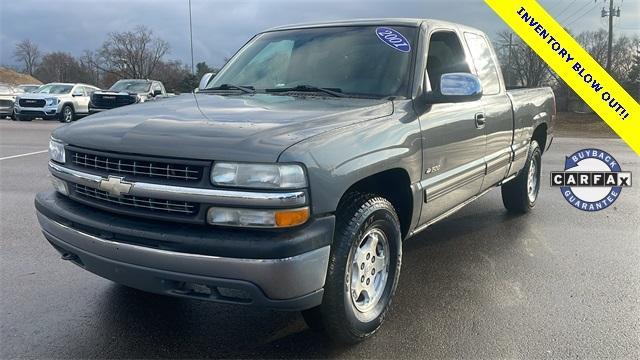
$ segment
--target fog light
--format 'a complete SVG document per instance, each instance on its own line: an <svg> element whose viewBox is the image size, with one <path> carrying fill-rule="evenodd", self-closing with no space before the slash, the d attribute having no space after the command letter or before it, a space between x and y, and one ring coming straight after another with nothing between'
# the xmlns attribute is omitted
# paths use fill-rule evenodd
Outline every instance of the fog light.
<svg viewBox="0 0 640 360"><path fill-rule="evenodd" d="M55 190L64 195L68 196L69 194L66 182L53 176L51 176L51 181L53 186Z"/></svg>
<svg viewBox="0 0 640 360"><path fill-rule="evenodd" d="M278 210L262 210L252 209L232 208L210 207L207 213L207 222L213 225L217 225L243 227L261 227L268 228L289 227L299 225L305 223L309 218L309 207L296 209Z"/></svg>

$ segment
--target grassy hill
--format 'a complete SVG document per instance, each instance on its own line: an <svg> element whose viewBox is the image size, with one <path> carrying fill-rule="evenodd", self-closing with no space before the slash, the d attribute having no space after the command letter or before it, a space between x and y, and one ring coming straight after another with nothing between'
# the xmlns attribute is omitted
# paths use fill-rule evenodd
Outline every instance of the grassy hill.
<svg viewBox="0 0 640 360"><path fill-rule="evenodd" d="M38 80L30 75L19 73L10 69L2 67L0 67L0 83L5 83L17 85L22 84L43 84Z"/></svg>

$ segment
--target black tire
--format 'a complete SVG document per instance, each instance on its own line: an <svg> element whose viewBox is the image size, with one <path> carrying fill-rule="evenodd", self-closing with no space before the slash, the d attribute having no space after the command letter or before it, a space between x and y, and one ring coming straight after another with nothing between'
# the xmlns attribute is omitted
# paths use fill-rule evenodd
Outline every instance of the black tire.
<svg viewBox="0 0 640 360"><path fill-rule="evenodd" d="M59 121L63 123L68 123L74 121L76 118L75 113L72 106L70 105L64 105L60 113L59 117Z"/></svg>
<svg viewBox="0 0 640 360"><path fill-rule="evenodd" d="M398 282L401 267L402 243L399 219L393 206L388 200L377 196L354 193L347 196L338 210L336 230L331 250L322 303L319 307L303 311L303 317L311 329L324 329L331 338L338 343L351 344L359 342L372 335L380 327L389 308ZM366 303L365 290L358 294L363 296L352 300L352 277L366 274L367 278L370 270L372 275L366 281L367 287L371 283L372 294L377 294L372 301ZM367 258L371 252L371 265L362 263L364 272L354 268L354 262L359 263L358 257L366 254ZM388 256L388 262L383 261L385 271L375 271L375 258L378 254L378 260ZM358 298L371 310L362 311L357 308ZM371 243L375 246L368 251L362 245ZM368 240L371 233L375 233L374 240Z"/></svg>
<svg viewBox="0 0 640 360"><path fill-rule="evenodd" d="M535 207L538 198L540 186L541 162L542 151L537 141L532 139L529 150L527 160L524 167L516 178L506 183L501 186L503 203L506 209L510 212L520 214L526 213ZM535 182L530 181L531 173Z"/></svg>
<svg viewBox="0 0 640 360"><path fill-rule="evenodd" d="M12 112L11 117L10 115L11 120L15 121L17 120L15 110L15 108Z"/></svg>

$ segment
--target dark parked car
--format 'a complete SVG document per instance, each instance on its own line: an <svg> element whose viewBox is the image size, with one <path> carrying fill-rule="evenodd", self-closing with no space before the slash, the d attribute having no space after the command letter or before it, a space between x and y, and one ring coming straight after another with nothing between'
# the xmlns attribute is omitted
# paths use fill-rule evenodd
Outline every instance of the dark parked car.
<svg viewBox="0 0 640 360"><path fill-rule="evenodd" d="M119 107L167 97L167 94L164 86L160 81L139 79L124 79L116 82L107 91L97 91L93 93L89 107L89 112L94 113Z"/></svg>

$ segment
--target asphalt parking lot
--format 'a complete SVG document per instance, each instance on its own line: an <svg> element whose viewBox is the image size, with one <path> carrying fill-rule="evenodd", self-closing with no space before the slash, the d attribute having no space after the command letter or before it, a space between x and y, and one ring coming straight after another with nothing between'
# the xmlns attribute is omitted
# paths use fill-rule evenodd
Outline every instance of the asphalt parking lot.
<svg viewBox="0 0 640 360"><path fill-rule="evenodd" d="M562 197L558 189L549 187L549 171L562 169L565 155L592 145L614 154L624 170L640 175L639 159L621 140L558 138L544 158L541 196L534 212L526 216L507 216L497 190L405 243L402 272L396 296L383 328L370 340L350 348L334 347L325 336L307 329L300 315L157 296L122 287L64 262L40 234L33 207L34 193L49 188L46 151L49 132L59 124L55 122L13 122L0 119L0 358L207 358L212 357L387 358L640 358L640 231L638 226L640 185L624 190L614 207L598 213L586 213L573 209Z"/></svg>

